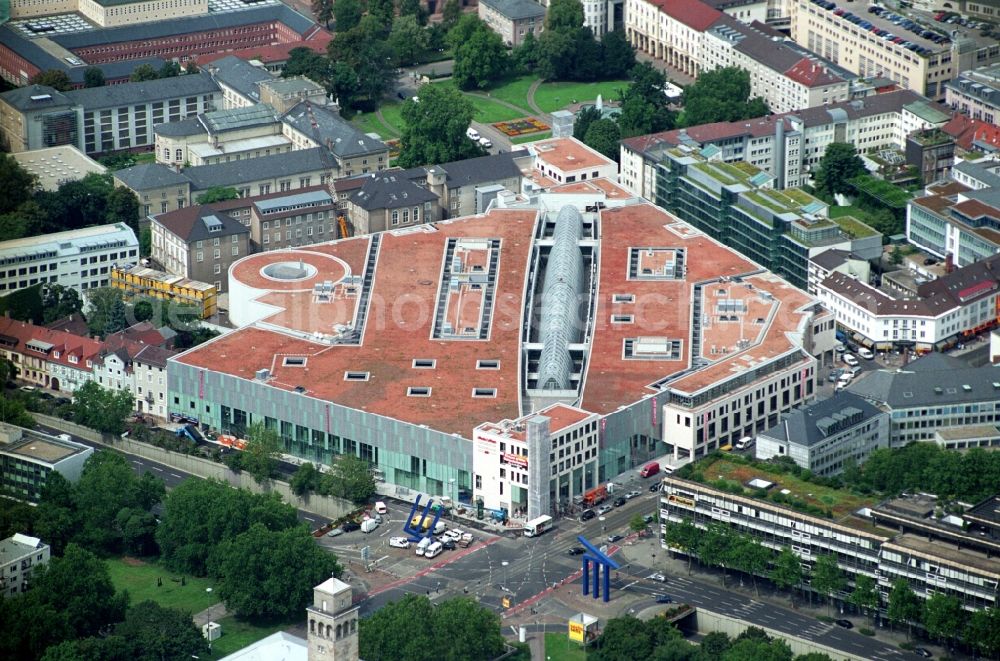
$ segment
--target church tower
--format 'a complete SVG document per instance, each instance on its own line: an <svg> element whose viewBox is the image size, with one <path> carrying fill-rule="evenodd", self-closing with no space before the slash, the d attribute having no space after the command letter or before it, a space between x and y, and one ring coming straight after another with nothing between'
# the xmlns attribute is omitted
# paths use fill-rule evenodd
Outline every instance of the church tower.
<svg viewBox="0 0 1000 661"><path fill-rule="evenodd" d="M331 578L314 588L314 600L312 605L307 608L308 626L308 661L357 661L359 657L359 608L352 604L352 587L336 578Z"/></svg>

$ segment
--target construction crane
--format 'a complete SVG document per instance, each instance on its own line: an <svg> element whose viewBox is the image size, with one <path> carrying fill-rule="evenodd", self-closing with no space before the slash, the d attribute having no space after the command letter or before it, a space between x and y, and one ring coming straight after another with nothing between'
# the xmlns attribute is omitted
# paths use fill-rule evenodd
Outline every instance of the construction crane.
<svg viewBox="0 0 1000 661"><path fill-rule="evenodd" d="M350 236L348 226L345 215L341 214L338 216L338 220L340 232L340 238L349 238Z"/></svg>

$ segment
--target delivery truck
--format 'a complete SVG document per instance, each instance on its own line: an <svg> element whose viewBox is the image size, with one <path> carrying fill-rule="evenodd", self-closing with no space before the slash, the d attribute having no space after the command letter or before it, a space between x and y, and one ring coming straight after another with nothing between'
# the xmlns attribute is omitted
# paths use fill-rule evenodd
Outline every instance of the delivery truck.
<svg viewBox="0 0 1000 661"><path fill-rule="evenodd" d="M524 536L529 537L536 537L553 528L553 520L551 516L543 515L525 523L524 530Z"/></svg>

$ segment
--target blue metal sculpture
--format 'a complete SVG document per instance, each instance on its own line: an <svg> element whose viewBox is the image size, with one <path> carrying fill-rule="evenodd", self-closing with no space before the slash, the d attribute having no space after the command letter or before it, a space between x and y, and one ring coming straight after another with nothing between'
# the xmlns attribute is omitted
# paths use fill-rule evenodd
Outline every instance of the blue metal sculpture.
<svg viewBox="0 0 1000 661"><path fill-rule="evenodd" d="M611 558L603 553L582 536L578 536L578 540L584 547L586 551L582 558L582 594L585 596L592 593L594 599L602 598L604 602L608 602L610 597L610 571L619 569L620 565ZM603 592L601 588L601 571L603 567ZM591 589L591 565L593 565L592 590Z"/></svg>

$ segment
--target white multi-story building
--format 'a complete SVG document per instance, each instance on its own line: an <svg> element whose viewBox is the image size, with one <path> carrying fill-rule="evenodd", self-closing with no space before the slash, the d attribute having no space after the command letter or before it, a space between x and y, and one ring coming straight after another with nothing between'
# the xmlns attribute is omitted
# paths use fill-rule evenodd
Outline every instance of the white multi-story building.
<svg viewBox="0 0 1000 661"><path fill-rule="evenodd" d="M166 369L167 361L175 352L155 346L147 345L132 358L132 369L136 407L137 412L150 414L162 419L167 419L167 376Z"/></svg>
<svg viewBox="0 0 1000 661"><path fill-rule="evenodd" d="M550 512L550 505L564 509L571 502L599 484L598 423L600 416L571 406L556 404L520 419L480 425L474 431L473 471L474 475L473 498L482 498L485 507L492 509L504 508L513 513L523 510L529 520Z"/></svg>
<svg viewBox="0 0 1000 661"><path fill-rule="evenodd" d="M0 541L0 589L3 598L14 597L19 595L28 589L30 576L34 568L48 562L50 557L50 547L37 538L17 533L11 537Z"/></svg>
<svg viewBox="0 0 1000 661"><path fill-rule="evenodd" d="M117 263L133 262L138 259L139 243L133 230L122 222L0 242L0 295L39 284L56 284L77 290L82 295L86 290L110 285L110 268Z"/></svg>
<svg viewBox="0 0 1000 661"><path fill-rule="evenodd" d="M535 185L541 188L547 188L554 185L599 179L616 180L618 167L616 163L595 150L572 138L553 138L528 144L528 150L534 158L533 168L539 178Z"/></svg>
<svg viewBox="0 0 1000 661"><path fill-rule="evenodd" d="M626 37L636 49L666 63L670 67L690 76L695 76L704 69L702 52L705 31L722 18L722 12L698 0L628 0L625 13Z"/></svg>

